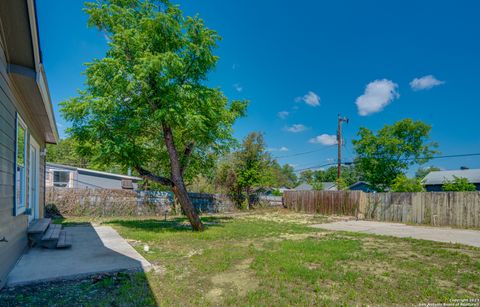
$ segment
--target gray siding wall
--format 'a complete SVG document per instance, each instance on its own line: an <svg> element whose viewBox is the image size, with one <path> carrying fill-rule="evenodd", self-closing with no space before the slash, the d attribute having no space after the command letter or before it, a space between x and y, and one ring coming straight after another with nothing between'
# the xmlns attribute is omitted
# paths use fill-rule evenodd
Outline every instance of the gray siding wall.
<svg viewBox="0 0 480 307"><path fill-rule="evenodd" d="M44 139L39 136L36 130L30 127L34 127L33 120L33 115L28 113L28 107L21 103L7 74L7 65L3 47L0 42L0 239L5 237L9 242L0 242L0 289L5 285L7 275L13 267L27 246L27 235L28 219L26 215L13 216L14 200L15 147L15 123L16 111L20 114L28 127L28 132L32 134L39 144L42 149L45 145ZM39 179L40 181L39 200L40 210L40 216L43 216L44 199L44 158L41 158ZM28 208L28 172L27 175L27 192L26 199ZM28 165L28 156L25 164Z"/></svg>
<svg viewBox="0 0 480 307"><path fill-rule="evenodd" d="M95 189L93 188L115 189L122 189L121 180L117 178L103 177L98 175L86 174L79 172L76 177L76 181L73 185L77 188L90 188ZM137 189L137 185L134 181L133 185L134 189Z"/></svg>

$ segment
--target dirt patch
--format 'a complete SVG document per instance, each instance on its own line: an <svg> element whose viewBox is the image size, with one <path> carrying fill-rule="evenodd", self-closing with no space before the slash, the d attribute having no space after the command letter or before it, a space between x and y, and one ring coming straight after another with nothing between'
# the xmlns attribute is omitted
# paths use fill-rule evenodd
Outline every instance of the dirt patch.
<svg viewBox="0 0 480 307"><path fill-rule="evenodd" d="M211 281L214 287L206 293L206 298L211 301L217 303L221 300L222 296L226 291L231 290L235 291L235 293L241 296L245 296L248 292L257 288L258 284L258 280L255 278L253 270L250 269L250 265L253 259L245 259L228 271L217 274L212 277Z"/></svg>
<svg viewBox="0 0 480 307"><path fill-rule="evenodd" d="M278 237L281 239L286 240L294 240L294 241L298 240L302 240L312 238L322 238L326 236L328 234L325 232L316 232L312 233L308 233L292 234L286 233L287 234L282 234Z"/></svg>
<svg viewBox="0 0 480 307"><path fill-rule="evenodd" d="M249 219L255 219L274 222L281 223L291 223L305 225L327 222L327 217L325 216L313 214L296 213L288 210L278 210L276 211L269 211L259 212L254 214L241 216L240 218Z"/></svg>
<svg viewBox="0 0 480 307"><path fill-rule="evenodd" d="M193 250L189 251L185 257L190 258L193 256L197 255L201 255L203 254L203 250L201 249L197 250Z"/></svg>
<svg viewBox="0 0 480 307"><path fill-rule="evenodd" d="M152 268L153 272L159 275L165 275L167 271L166 267L160 264L156 263L152 263Z"/></svg>

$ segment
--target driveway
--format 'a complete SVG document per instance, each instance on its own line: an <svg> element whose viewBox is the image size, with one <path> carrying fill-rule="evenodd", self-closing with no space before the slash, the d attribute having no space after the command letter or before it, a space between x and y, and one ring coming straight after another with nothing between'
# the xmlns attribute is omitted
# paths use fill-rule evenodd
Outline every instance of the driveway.
<svg viewBox="0 0 480 307"><path fill-rule="evenodd" d="M397 223L393 223L369 221L340 221L342 222L337 222L313 225L312 227L336 231L345 231L358 232L370 234L393 236L398 237L419 239L450 243L456 243L478 247L480 247L480 231L476 230L471 230L457 229L446 227L437 227L415 226L408 225Z"/></svg>
<svg viewBox="0 0 480 307"><path fill-rule="evenodd" d="M72 247L68 249L53 249L31 248L21 258L7 278L7 286L25 285L47 281L58 280L74 279L94 274L124 271L147 271L151 269L151 264L146 260L112 228L107 226L94 227L90 225L86 226L64 227L72 236Z"/></svg>

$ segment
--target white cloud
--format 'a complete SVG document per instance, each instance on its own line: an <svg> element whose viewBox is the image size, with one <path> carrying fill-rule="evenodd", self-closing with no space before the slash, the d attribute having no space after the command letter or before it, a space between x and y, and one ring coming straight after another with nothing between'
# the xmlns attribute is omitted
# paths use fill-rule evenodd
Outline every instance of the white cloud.
<svg viewBox="0 0 480 307"><path fill-rule="evenodd" d="M243 91L243 87L239 84L237 83L233 85L234 89L238 92L242 92Z"/></svg>
<svg viewBox="0 0 480 307"><path fill-rule="evenodd" d="M289 112L287 111L280 111L282 112L278 112L277 114L279 118L284 119L288 117L289 116Z"/></svg>
<svg viewBox="0 0 480 307"><path fill-rule="evenodd" d="M286 152L290 150L287 147L283 146L279 148L268 148L267 150L271 152Z"/></svg>
<svg viewBox="0 0 480 307"><path fill-rule="evenodd" d="M326 145L329 146L337 144L337 136L335 135L322 134L322 135L317 136L309 140L310 143Z"/></svg>
<svg viewBox="0 0 480 307"><path fill-rule="evenodd" d="M308 93L301 97L297 97L295 98L295 102L304 102L308 105L315 107L320 105L320 98L317 94L312 91L309 91Z"/></svg>
<svg viewBox="0 0 480 307"><path fill-rule="evenodd" d="M302 124L293 124L295 125L285 127L285 130L289 132L296 133L298 133L306 130L308 128Z"/></svg>
<svg viewBox="0 0 480 307"><path fill-rule="evenodd" d="M355 102L357 106L359 115L364 116L379 112L381 111L389 104L395 99L399 98L399 95L397 91L398 85L392 81L385 79L380 80L376 80L368 84L365 89L364 94L358 97Z"/></svg>
<svg viewBox="0 0 480 307"><path fill-rule="evenodd" d="M420 78L414 78L410 83L411 88L415 91L430 89L436 86L438 86L443 84L446 82L437 79L432 75L427 75Z"/></svg>

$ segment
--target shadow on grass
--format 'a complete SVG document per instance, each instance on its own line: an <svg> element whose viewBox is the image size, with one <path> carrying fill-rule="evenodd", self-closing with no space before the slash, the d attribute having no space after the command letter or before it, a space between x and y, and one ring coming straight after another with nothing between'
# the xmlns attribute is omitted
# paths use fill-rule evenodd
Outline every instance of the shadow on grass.
<svg viewBox="0 0 480 307"><path fill-rule="evenodd" d="M166 221L162 220L151 219L139 220L120 220L122 219L108 221L104 224L111 224L116 225L134 230L138 230L154 232L189 232L193 230L187 218L183 217L177 217ZM206 229L216 227L224 227L225 222L232 219L231 217L202 217L201 219L206 227Z"/></svg>
<svg viewBox="0 0 480 307"><path fill-rule="evenodd" d="M156 300L145 273L141 272L121 272L101 275L96 275L77 280L51 282L47 282L28 286L16 287L10 290L0 291L0 305L5 306L70 306L73 301L75 305L98 306L157 306Z"/></svg>

